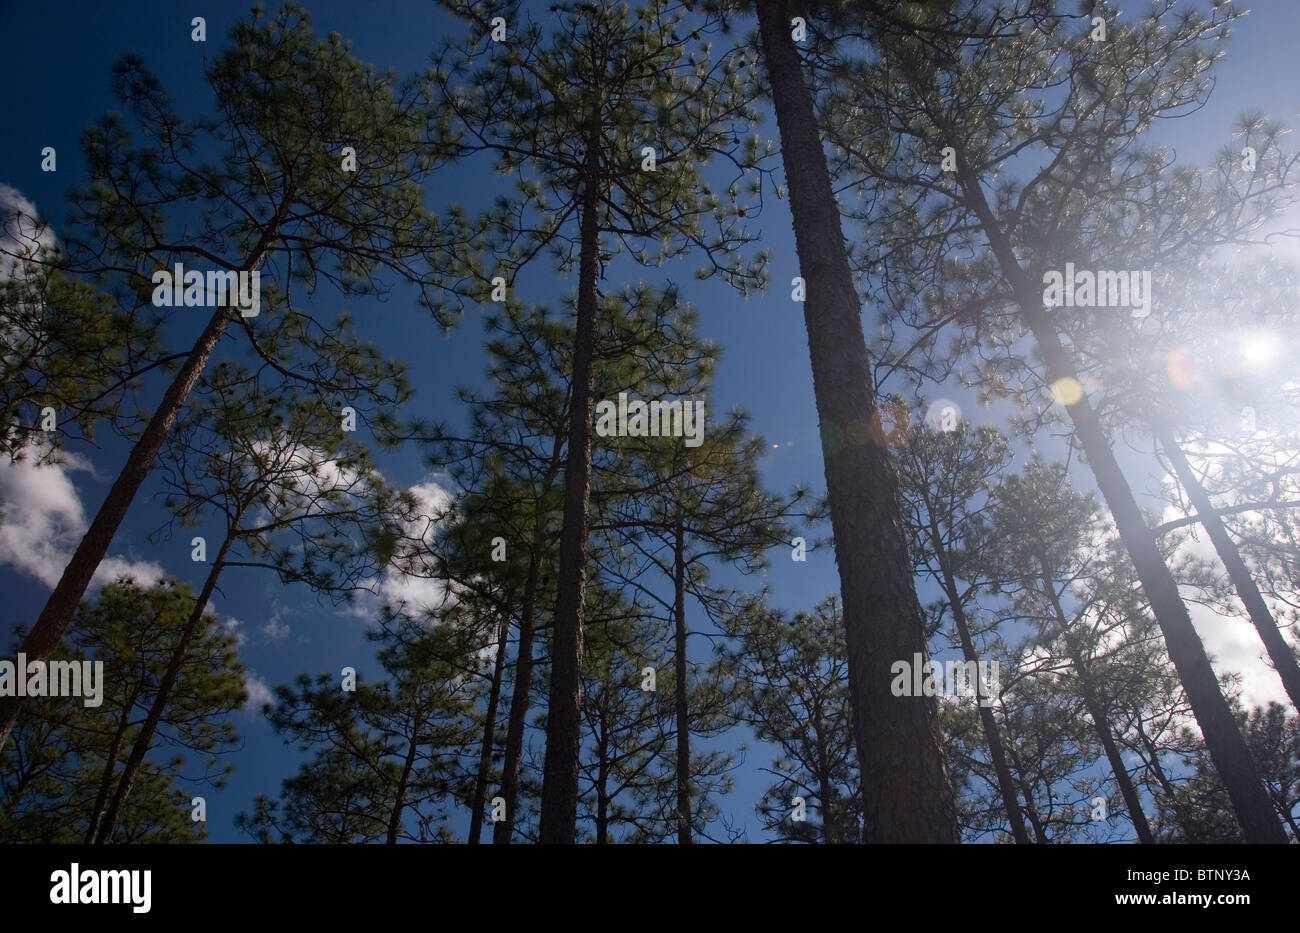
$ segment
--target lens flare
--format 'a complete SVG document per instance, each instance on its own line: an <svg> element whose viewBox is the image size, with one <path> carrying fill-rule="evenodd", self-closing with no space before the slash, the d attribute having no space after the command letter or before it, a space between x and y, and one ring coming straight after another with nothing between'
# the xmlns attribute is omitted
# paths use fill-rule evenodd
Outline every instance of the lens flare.
<svg viewBox="0 0 1300 933"><path fill-rule="evenodd" d="M1200 375L1198 363L1195 356L1188 347L1176 347L1168 353L1166 360L1166 370L1171 384L1180 391L1190 391L1198 384Z"/></svg>
<svg viewBox="0 0 1300 933"><path fill-rule="evenodd" d="M1064 377L1054 382L1051 387L1052 394L1055 401L1067 406L1075 404L1081 400L1084 394L1083 387L1079 381L1071 377Z"/></svg>

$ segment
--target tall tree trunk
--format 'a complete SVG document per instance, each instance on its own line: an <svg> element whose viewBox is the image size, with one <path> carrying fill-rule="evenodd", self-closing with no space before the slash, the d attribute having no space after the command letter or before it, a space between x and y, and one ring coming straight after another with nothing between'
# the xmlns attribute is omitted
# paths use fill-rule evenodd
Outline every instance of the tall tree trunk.
<svg viewBox="0 0 1300 933"><path fill-rule="evenodd" d="M1018 777L1018 782L1025 799L1024 812L1033 828L1037 844L1050 844L1052 840L1047 836L1046 828L1041 819L1033 802L1031 790L1022 777ZM1021 768L1016 769L1018 775L1022 774Z"/></svg>
<svg viewBox="0 0 1300 933"><path fill-rule="evenodd" d="M1136 787L1122 760L1107 713L1097 698L1091 676L1081 656L1076 653L1072 661L1079 674L1083 689L1085 705L1092 720L1129 812L1130 819L1142 844L1154 844L1155 840L1142 806Z"/></svg>
<svg viewBox="0 0 1300 933"><path fill-rule="evenodd" d="M1160 762L1158 749L1142 727L1140 717L1135 717L1135 727L1140 742L1147 753L1147 769L1158 783L1183 831L1184 841L1191 842L1194 834L1185 818L1183 808L1177 806L1176 788L1166 774Z"/></svg>
<svg viewBox="0 0 1300 933"><path fill-rule="evenodd" d="M690 792L690 745L687 673L687 632L685 618L685 572L684 531L680 518L675 531L674 550L674 587L675 667L676 773L678 844L690 844L692 839Z"/></svg>
<svg viewBox="0 0 1300 933"><path fill-rule="evenodd" d="M599 111L592 114L592 125L586 148L580 240L580 268L570 416L570 431L565 470L565 491L554 621L539 835L541 843L571 844L575 841L579 780L581 681L590 472L591 467L595 326L599 261L598 209L601 180Z"/></svg>
<svg viewBox="0 0 1300 933"><path fill-rule="evenodd" d="M597 806L595 823L596 843L602 845L608 843L608 834L609 818L608 811L609 797L607 791L610 767L608 743L609 739L604 706L602 701L599 717L600 734L597 745L597 775L594 788L597 799Z"/></svg>
<svg viewBox="0 0 1300 933"><path fill-rule="evenodd" d="M137 686L125 702L122 715L110 746L101 775L96 797L84 842L88 845L94 843L109 791L112 786L114 773L117 762L117 758L130 725L130 712L139 696L139 689Z"/></svg>
<svg viewBox="0 0 1300 933"><path fill-rule="evenodd" d="M512 837L522 759L523 741L530 698L533 659L532 655L536 617L536 598L542 558L540 547L535 540L527 574L519 630L514 685L509 713L504 757L501 795L505 802L505 820L494 823L493 844L509 844Z"/></svg>
<svg viewBox="0 0 1300 933"><path fill-rule="evenodd" d="M1141 726L1141 722L1137 721L1135 725L1139 739L1148 754L1148 768L1161 786L1163 792L1168 795L1173 795L1176 789L1164 771L1159 759L1159 750Z"/></svg>
<svg viewBox="0 0 1300 933"><path fill-rule="evenodd" d="M991 706L987 706L977 696L977 704L980 720L989 745L990 755L1013 837L1017 844L1031 844L1010 770L994 712ZM945 557L939 556L944 588L953 616L965 659L978 665L980 658L975 648L957 584ZM931 542L937 555L942 555L942 537L932 521L930 532Z"/></svg>
<svg viewBox="0 0 1300 933"><path fill-rule="evenodd" d="M216 310L162 399L73 555L34 625L19 649L31 660L47 660L61 639L114 536L188 396L203 370L213 350L233 318L234 308L224 307ZM23 701L21 697L0 697L0 749L4 746L13 728Z"/></svg>
<svg viewBox="0 0 1300 933"><path fill-rule="evenodd" d="M194 640L200 632L204 612L224 565L229 550L238 535L244 509L242 504L233 516L226 535L200 593L196 599L179 643L173 652L146 719L136 738L111 802L95 840L99 844L108 844L121 816L139 768L151 746L157 729Z"/></svg>
<svg viewBox="0 0 1300 933"><path fill-rule="evenodd" d="M424 719L417 713L412 724L412 733L395 793L386 833L386 844L395 845L401 828L402 815L406 805L406 795L419 744L419 734Z"/></svg>
<svg viewBox="0 0 1300 933"><path fill-rule="evenodd" d="M1209 496L1193 471L1173 433L1167 428L1157 428L1157 434L1161 447L1170 460L1197 513L1197 518L1204 527L1240 598L1295 708L1300 711L1300 668L1290 647L1279 630L1276 621L1235 544L1214 507Z"/></svg>
<svg viewBox="0 0 1300 933"><path fill-rule="evenodd" d="M1013 751L1008 748L1008 756L1011 761L1012 771L1016 776L1016 781L1024 800L1023 812L1034 832L1036 844L1050 844L1052 840L1047 836L1046 828L1035 806L1031 787L1024 778L1025 768L1022 762L1017 759Z"/></svg>
<svg viewBox="0 0 1300 933"><path fill-rule="evenodd" d="M536 609L547 523L540 512L536 519L524 589L515 666L514 688L509 712L503 766L501 795L505 802L505 820L494 823L493 844L508 845L511 841L514 827L527 714L530 707L533 660L533 646L536 623ZM542 484L542 493L538 498L539 505L551 488L551 484L558 474L561 445L558 439L553 450L551 465Z"/></svg>
<svg viewBox="0 0 1300 933"><path fill-rule="evenodd" d="M1084 702L1129 812L1130 819L1142 844L1154 844L1154 838L1142 807L1139 795L1118 750L1107 712L1098 695L1096 682L1085 660L1083 647L1074 636L1051 577L1051 570L1046 555L1040 551L1039 560L1042 572L1041 580L1069 651L1071 663L1079 678Z"/></svg>
<svg viewBox="0 0 1300 933"><path fill-rule="evenodd" d="M813 712L811 727L814 729L817 760L816 769L816 778L818 783L819 805L822 821L822 833L824 846L840 842L835 810L835 792L830 777L830 765L826 739L826 730L819 701Z"/></svg>
<svg viewBox="0 0 1300 933"><path fill-rule="evenodd" d="M806 290L805 316L845 624L852 715L863 787L864 835L869 842L958 842L953 790L942 756L935 698L892 696L890 668L895 661L927 656L923 616L914 588L895 475L885 449L873 441L879 419L858 303L809 90L789 30L789 18L784 0L758 0L757 9L760 33L781 140L800 267Z"/></svg>
<svg viewBox="0 0 1300 933"><path fill-rule="evenodd" d="M497 648L486 714L471 812L471 819L468 842L479 845L482 825L488 777L496 729L497 713L505 663L506 645L509 633L510 615L504 612L498 630Z"/></svg>
<svg viewBox="0 0 1300 933"><path fill-rule="evenodd" d="M1219 688L1218 681L1171 573L1140 510L1086 394L1081 392L1077 402L1066 406L1083 451L1142 584L1213 761L1228 792L1247 843L1286 843L1286 835L1276 816L1245 741ZM1078 382L1077 373L1051 320L1044 311L1041 290L1033 287L986 200L979 180L972 175L964 152L958 152L958 177L966 202L976 213L1028 327L1045 361L1047 379L1051 384L1067 377Z"/></svg>

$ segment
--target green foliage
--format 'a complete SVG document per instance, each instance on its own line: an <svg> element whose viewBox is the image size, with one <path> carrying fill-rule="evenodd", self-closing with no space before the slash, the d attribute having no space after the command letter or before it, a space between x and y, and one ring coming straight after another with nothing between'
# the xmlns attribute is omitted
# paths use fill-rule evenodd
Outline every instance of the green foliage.
<svg viewBox="0 0 1300 933"><path fill-rule="evenodd" d="M1256 707L1248 711L1235 703L1234 713L1243 731L1275 809L1294 841L1300 841L1300 719L1279 703L1271 703L1266 707ZM1230 816L1230 802L1204 747L1194 736L1188 736L1188 743L1194 750L1192 757L1193 774L1170 792L1156 795L1161 841L1172 843L1241 843L1241 832Z"/></svg>
<svg viewBox="0 0 1300 933"><path fill-rule="evenodd" d="M344 691L336 674L298 675L295 685L276 687L277 705L267 708L274 729L310 756L295 775L285 780L278 801L258 794L252 813L239 814L236 824L258 842L354 843L395 841L453 842L454 800L466 798L477 731L470 718L474 702L473 683L462 675L474 647L453 626L432 626L397 613L386 616L383 629L374 636L382 645L378 659L389 677L372 683L357 677L356 691Z"/></svg>
<svg viewBox="0 0 1300 933"><path fill-rule="evenodd" d="M780 752L767 770L777 778L755 808L766 829L778 840L814 843L854 843L861 838L860 778L853 742L843 621L837 597L831 596L819 602L812 613L798 611L791 617L755 599L728 620L728 633L737 642L717 647L726 671L739 688L738 716L751 726L759 740L775 744ZM792 800L803 796L807 806L805 822L792 820Z"/></svg>
<svg viewBox="0 0 1300 933"><path fill-rule="evenodd" d="M580 774L579 828L586 831L588 841L638 843L669 841L677 836L675 687L671 640L661 623L639 605L630 605L614 590L589 583L586 643L584 653L582 717L584 728ZM722 749L695 747L690 754L690 822L694 836L708 838L720 813L715 797L730 791L734 758ZM693 678L688 691L688 728L706 736L733 723L730 701L734 688L720 667L711 664ZM655 668L655 690L644 689L646 667Z"/></svg>
<svg viewBox="0 0 1300 933"><path fill-rule="evenodd" d="M755 239L738 221L756 208L739 200L739 185L716 195L701 168L713 159L732 163L742 175L756 169L765 152L754 135L742 144L740 137L758 119L740 75L739 49L711 57L707 37L721 26L714 15L689 20L679 5L657 0L638 4L574 2L552 3L546 27L522 15L518 2L487 10L461 0L446 0L443 5L472 27L463 41L448 40L435 55L427 92L432 112L454 114L450 130L461 156L491 152L497 173L514 177L512 194L498 196L485 246L507 282L513 284L520 268L544 250L565 270L577 263L576 225L589 150L600 150L597 229L609 236L602 262L624 250L639 264L657 266L699 248L706 256L698 277L719 274L742 291L765 283L764 253L747 260L738 249ZM510 22L510 42L490 42L490 17L500 15ZM644 146L655 149L655 171L642 171ZM760 173L750 181L751 194L759 195ZM482 271L485 279L499 273L491 267Z"/></svg>
<svg viewBox="0 0 1300 933"><path fill-rule="evenodd" d="M186 585L164 580L146 590L124 578L103 588L96 603L83 603L56 658L103 662L103 704L86 708L80 698L34 698L27 703L3 758L4 803L0 811L0 837L8 841L81 843L86 840L92 818L114 789L123 764L192 610L195 597ZM154 739L159 747L173 746L184 751L166 760L145 760L112 842L191 842L206 838L206 826L190 820L190 799L203 783L220 788L234 765L222 763L221 755L232 749L239 738L228 715L245 703L244 668L237 658L234 639L209 616L205 632L193 642ZM187 775L199 770L200 779L181 778L183 766Z"/></svg>
<svg viewBox="0 0 1300 933"><path fill-rule="evenodd" d="M261 566L276 571L283 583L302 582L337 599L350 599L358 589L366 589L391 558L403 523L412 519L410 505L382 478L366 445L341 427L341 407L322 388L346 382L357 392L341 396L355 409L359 428L367 414L391 419L397 402L408 394L400 364L381 358L366 360L374 348L357 342L346 325L328 337L338 357L323 352L312 359L310 377L248 368L233 361L221 361L203 374L166 441L159 458L167 493L162 502L173 518L155 536L171 536L174 527L197 528L219 516L223 536L209 545L215 551L227 536L230 544L223 566Z"/></svg>
<svg viewBox="0 0 1300 933"><path fill-rule="evenodd" d="M151 365L140 360L158 352L151 325L117 309L109 294L48 264L59 260L40 245L41 235L29 233L30 244L17 245L15 236L0 243L0 309L0 453L15 461L32 454L40 462L71 440L93 441L97 424L103 422L120 431L132 426L131 413L123 408L127 390L138 385L137 376ZM35 219L20 215L0 219L7 227L24 228ZM42 428L46 407L53 409L55 428L49 432ZM29 253L22 258L10 260L13 251Z"/></svg>

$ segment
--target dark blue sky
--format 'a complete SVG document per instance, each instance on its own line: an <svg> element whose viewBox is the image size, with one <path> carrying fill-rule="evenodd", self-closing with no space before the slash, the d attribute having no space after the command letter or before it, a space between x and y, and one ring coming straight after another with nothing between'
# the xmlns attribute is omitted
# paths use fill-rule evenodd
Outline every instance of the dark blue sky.
<svg viewBox="0 0 1300 933"><path fill-rule="evenodd" d="M109 67L124 52L135 51L158 76L183 114L210 108L210 95L201 73L202 60L217 54L234 19L248 15L250 4L0 2L3 37L0 78L8 91L5 140L0 152L0 183L14 187L57 225L64 220L66 191L85 180L77 143L81 129L114 104L109 91ZM789 279L798 272L786 204L770 197L755 229L772 253L768 294L743 301L720 282L694 282L691 258L666 271L701 312L701 333L725 348L716 383L716 405L743 407L753 415L752 427L769 442L763 472L771 488L784 491L799 481L822 487L822 469L801 306L790 301ZM283 587L268 572L230 570L215 604L222 620L234 615L248 639L241 654L258 679L269 685L288 682L297 671L336 671L349 662L371 677L379 674L363 638L364 622L318 603L308 592ZM1235 32L1210 105L1191 119L1162 124L1158 137L1176 147L1180 161L1201 161L1227 140L1237 113L1256 108L1293 126L1300 117L1294 43L1300 35L1300 5L1286 0L1263 0ZM472 311L452 337L444 338L400 286L384 301L347 301L323 288L312 304L322 318L348 308L363 333L410 362L418 393L411 405L426 418L460 419L450 391L456 385L481 383L484 364L478 320ZM307 3L318 35L336 31L354 42L354 54L366 62L407 73L422 68L450 21L429 2L326 2ZM259 791L277 796L281 779L293 770L294 755L275 738L259 714L237 717L245 747L233 756L238 769L225 792L207 793L209 828L213 841L241 840L231 821ZM152 482L136 502L110 553L158 564L198 588L203 570L179 541L150 544L145 537L164 517L148 500L158 486ZM812 554L807 563L792 563L785 553L775 552L765 581L782 607L807 609L839 585L829 554ZM47 585L16 569L0 552L0 592L6 593L4 628L33 619L48 592ZM88 453L99 474L71 473L87 517L97 508L125 454L120 444L106 438L101 450ZM721 802L730 820L755 827L751 808L766 783L756 769L768 763L761 749L752 747L734 793ZM429 185L428 204L438 210L473 187L489 192L501 179L486 171L437 178ZM412 484L430 480L415 449L380 461L391 479ZM553 303L576 283L551 279L523 299ZM969 418L977 423L988 419L962 391L927 389L931 398L945 393L959 400ZM190 19L198 14L207 17L207 44L190 41ZM39 155L44 146L57 147L58 172L41 173ZM283 638L264 634L260 629L273 617L289 631ZM1086 471L1075 475L1079 486L1091 485ZM775 137L771 122L760 131Z"/></svg>

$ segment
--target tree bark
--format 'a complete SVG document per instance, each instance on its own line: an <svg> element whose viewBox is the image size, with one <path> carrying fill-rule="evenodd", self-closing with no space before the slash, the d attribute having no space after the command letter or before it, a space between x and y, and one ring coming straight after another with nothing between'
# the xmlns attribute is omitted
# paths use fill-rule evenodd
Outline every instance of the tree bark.
<svg viewBox="0 0 1300 933"><path fill-rule="evenodd" d="M1142 727L1140 718L1135 718L1135 728L1139 739L1148 756L1147 761L1147 769L1159 784L1182 830L1185 842L1193 842L1194 833L1190 828L1183 809L1177 805L1176 789L1164 771L1160 763L1158 749Z"/></svg>
<svg viewBox="0 0 1300 933"><path fill-rule="evenodd" d="M1142 844L1154 844L1155 840L1141 805L1140 798L1118 750L1108 716L1096 697L1080 656L1073 659L1083 685L1084 701L1120 789L1139 840Z"/></svg>
<svg viewBox="0 0 1300 933"><path fill-rule="evenodd" d="M914 587L895 475L886 450L873 441L879 419L858 303L812 102L789 30L789 18L784 0L759 0L757 8L760 33L781 140L800 267L806 290L805 314L837 565L841 584L854 729L863 787L864 835L868 842L958 842L953 792L942 756L936 703L933 697L894 697L890 690L892 662L927 656L923 617Z"/></svg>
<svg viewBox="0 0 1300 933"><path fill-rule="evenodd" d="M504 756L501 795L505 802L506 820L494 823L493 844L510 845L514 827L527 714L530 706L533 660L533 646L536 623L536 608L545 538L546 523L539 514L535 526L524 590L515 667L514 688L509 712ZM556 442L550 468L543 483L539 504L549 490L558 472L560 445Z"/></svg>
<svg viewBox="0 0 1300 933"><path fill-rule="evenodd" d="M999 728L992 707L986 705L977 697L978 714L989 745L990 755L1013 837L1017 844L1031 844L1012 776L1008 764ZM931 542L940 563L944 587L965 658L969 662L979 663L979 655L975 648L954 575L942 553L943 540L932 521L930 532Z"/></svg>
<svg viewBox="0 0 1300 933"><path fill-rule="evenodd" d="M606 725L605 709L602 705L599 716L599 737L597 745L597 775L594 789L597 799L597 806L595 822L596 842L599 845L607 844L609 820L608 808L609 800L607 789L610 767L608 745L609 734Z"/></svg>
<svg viewBox="0 0 1300 933"><path fill-rule="evenodd" d="M814 708L811 725L814 731L817 760L817 769L816 778L818 783L819 805L822 821L823 845L837 844L840 840L838 830L834 788L830 776L830 765L826 739L826 730L820 700Z"/></svg>
<svg viewBox="0 0 1300 933"><path fill-rule="evenodd" d="M124 704L123 713L108 752L100 781L85 840L86 845L94 843L109 791L113 783L113 775L122 744L130 725L130 712L139 696L139 690L135 689Z"/></svg>
<svg viewBox="0 0 1300 933"><path fill-rule="evenodd" d="M1024 811L1034 831L1036 844L1052 844L1044 825L1033 802L1030 788L1021 776L1018 781L1025 799ZM1016 772L1019 773L1019 767Z"/></svg>
<svg viewBox="0 0 1300 933"><path fill-rule="evenodd" d="M491 763L491 755L496 728L497 713L505 663L506 646L510 624L509 614L505 613L498 628L497 648L486 714L473 799L468 843L476 845L480 842L488 775Z"/></svg>
<svg viewBox="0 0 1300 933"><path fill-rule="evenodd" d="M1079 678L1084 702L1129 812L1130 819L1142 844L1154 844L1154 838L1142 807L1137 790L1123 762L1115 741L1107 713L1097 694L1096 683L1084 658L1083 648L1071 633L1070 626L1051 577L1051 570L1046 556L1040 552L1039 559L1042 572L1041 580L1069 651L1071 663Z"/></svg>
<svg viewBox="0 0 1300 933"><path fill-rule="evenodd" d="M536 597L541 565L541 552L535 543L526 578L515 668L515 679L508 719L504 758L501 795L505 801L505 819L494 823L493 844L509 844L512 837L522 759L523 740L530 697L533 658L532 652L535 629Z"/></svg>
<svg viewBox="0 0 1300 933"><path fill-rule="evenodd" d="M46 660L60 641L107 550L186 399L203 370L213 350L232 320L234 308L224 307L216 310L162 399L77 548L34 625L19 649L31 660ZM7 742L23 702L21 697L0 698L0 749Z"/></svg>
<svg viewBox="0 0 1300 933"><path fill-rule="evenodd" d="M1271 805L1245 741L1219 688L1218 680L1196 632L1175 581L1136 502L1086 394L1081 392L1077 402L1066 406L1079 441L1142 584L1215 765L1227 789L1247 842L1285 844L1286 835ZM964 152L957 153L959 183L968 204L976 214L1029 329L1045 361L1047 380L1053 384L1066 377L1077 381L1077 373L1052 322L1043 309L1041 291L1033 287L986 200L978 179L972 174Z"/></svg>
<svg viewBox="0 0 1300 933"><path fill-rule="evenodd" d="M1279 801L1279 810L1285 823L1290 830L1293 839L1300 842L1300 826L1292 815L1291 811L1283 809L1287 801Z"/></svg>
<svg viewBox="0 0 1300 933"><path fill-rule="evenodd" d="M687 632L685 620L685 574L684 531L680 519L675 530L674 551L674 579L675 599L674 606L675 652L676 777L678 844L690 844L692 839L690 792L690 747L687 678Z"/></svg>
<svg viewBox="0 0 1300 933"><path fill-rule="evenodd" d="M575 841L579 782L581 683L588 518L591 466L595 327L599 257L598 216L599 187L601 183L599 112L592 114L592 126L586 147L580 241L580 268L569 437L565 473L565 491L554 624L539 835L541 843L571 844Z"/></svg>
<svg viewBox="0 0 1300 933"><path fill-rule="evenodd" d="M419 731L423 724L422 718L417 713L412 725L412 732L403 764L403 768L396 788L386 834L386 844L395 845L400 831L402 815L405 808L405 799L419 744Z"/></svg>
<svg viewBox="0 0 1300 933"><path fill-rule="evenodd" d="M1157 428L1158 439L1197 512L1197 518L1204 527L1281 679L1294 708L1300 711L1300 668L1291 649L1278 628L1276 621L1235 544L1215 509L1207 492L1197 478L1172 432L1166 428Z"/></svg>
<svg viewBox="0 0 1300 933"><path fill-rule="evenodd" d="M1176 789L1165 773L1159 761L1159 750L1145 732L1139 720L1134 724L1140 741L1149 755L1148 766L1165 794L1172 795Z"/></svg>

